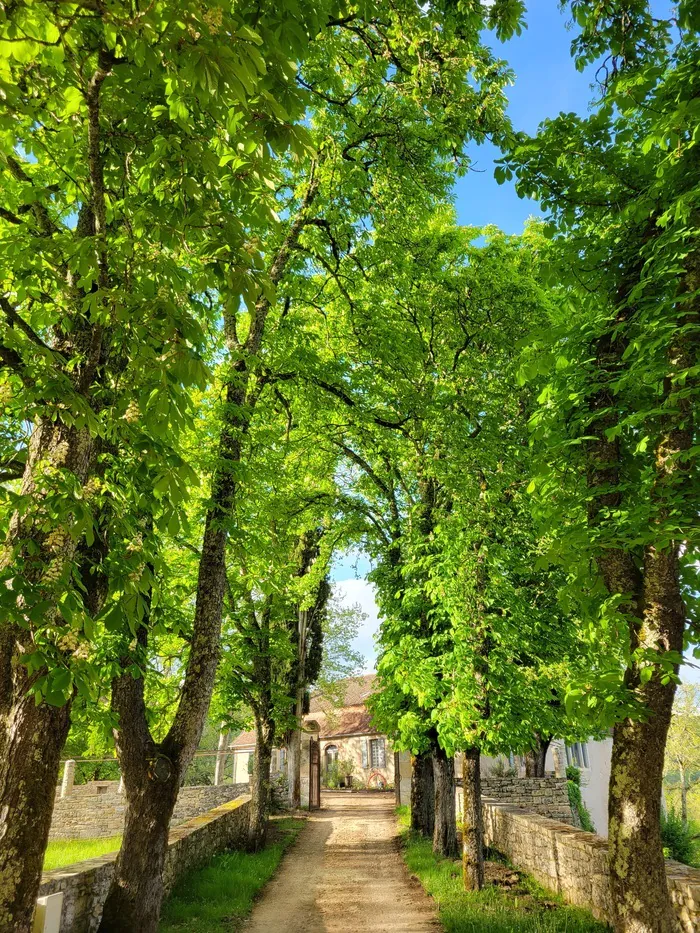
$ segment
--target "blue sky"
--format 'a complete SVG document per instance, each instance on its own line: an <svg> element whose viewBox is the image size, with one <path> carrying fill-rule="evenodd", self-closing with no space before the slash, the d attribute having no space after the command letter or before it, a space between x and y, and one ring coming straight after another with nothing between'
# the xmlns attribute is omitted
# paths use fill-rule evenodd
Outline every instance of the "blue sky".
<svg viewBox="0 0 700 933"><path fill-rule="evenodd" d="M544 118L554 116L563 111L586 115L591 100L595 99L594 67L583 73L577 71L570 56L570 44L574 33L567 28L567 16L561 13L556 0L530 0L527 18L528 27L521 35L504 44L493 41L494 52L508 61L515 74L515 84L508 89L509 105L508 112L515 129L534 133ZM493 177L494 161L499 152L490 143L481 146L471 145L467 150L472 160L472 169L464 178L458 179L455 189L458 222L467 225L495 224L508 233L518 234L529 216L542 214L536 201L519 199L511 182L499 186ZM369 563L361 554L353 553L340 556L333 571L337 592L349 603L357 603L367 616L354 647L366 657L366 670L372 670L376 656L373 639L379 625L372 587L363 578L369 569ZM700 669L685 667L682 679L700 683ZM657 3L659 12L667 5Z"/></svg>

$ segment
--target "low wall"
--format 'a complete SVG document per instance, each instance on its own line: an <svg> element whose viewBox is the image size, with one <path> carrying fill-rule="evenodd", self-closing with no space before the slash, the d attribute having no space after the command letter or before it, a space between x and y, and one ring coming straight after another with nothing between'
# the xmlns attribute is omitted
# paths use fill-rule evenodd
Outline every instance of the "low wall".
<svg viewBox="0 0 700 933"><path fill-rule="evenodd" d="M123 829L126 806L126 794L118 792L118 782L98 782L94 784L76 785L71 795L55 800L49 839L88 838L103 838L120 834ZM170 825L174 826L249 792L249 785L222 784L218 785L187 786L180 789Z"/></svg>
<svg viewBox="0 0 700 933"><path fill-rule="evenodd" d="M518 868L522 869L551 891L562 895L569 903L587 908L598 920L611 922L611 901L607 841L596 835L557 821L501 803L483 801L485 843L504 855ZM668 860L667 873L670 892L683 933L694 933L700 929L700 871Z"/></svg>
<svg viewBox="0 0 700 933"><path fill-rule="evenodd" d="M178 878L192 869L206 863L217 853L243 844L247 834L250 795L226 803L186 822L170 832L164 872L166 892L170 890ZM60 933L94 933L98 925L113 873L116 852L43 874L39 896L63 892L64 897Z"/></svg>
<svg viewBox="0 0 700 933"><path fill-rule="evenodd" d="M511 778L481 777L482 798L493 798L499 802L530 811L545 817L574 825L568 795L566 779L553 777L539 778ZM462 813L462 791L460 780L456 792L457 796L456 803L458 813Z"/></svg>

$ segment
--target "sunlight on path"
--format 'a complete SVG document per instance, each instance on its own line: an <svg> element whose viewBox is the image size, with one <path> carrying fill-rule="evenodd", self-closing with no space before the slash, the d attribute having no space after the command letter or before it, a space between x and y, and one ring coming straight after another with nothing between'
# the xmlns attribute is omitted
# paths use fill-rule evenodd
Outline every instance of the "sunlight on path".
<svg viewBox="0 0 700 933"><path fill-rule="evenodd" d="M245 928L248 933L348 933L420 933L441 930L432 903L419 885L410 880L398 850L393 795L323 793L323 810L313 813L296 846L288 853L277 876L267 887Z"/></svg>

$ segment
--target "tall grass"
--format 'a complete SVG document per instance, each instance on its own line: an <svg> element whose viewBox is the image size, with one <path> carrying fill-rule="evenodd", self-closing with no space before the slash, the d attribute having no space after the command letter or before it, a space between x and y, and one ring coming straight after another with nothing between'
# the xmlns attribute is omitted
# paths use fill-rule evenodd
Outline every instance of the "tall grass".
<svg viewBox="0 0 700 933"><path fill-rule="evenodd" d="M251 911L255 897L275 873L285 851L295 840L305 823L302 819L286 818L273 821L275 840L261 852L252 854L238 851L227 852L213 858L208 866L190 873L178 882L164 906L159 929L160 933L218 933L236 928L232 924L245 918ZM281 931L285 920L280 918Z"/></svg>
<svg viewBox="0 0 700 933"><path fill-rule="evenodd" d="M505 873L509 878L508 886L489 884L480 892L466 892L462 885L460 862L433 856L431 841L410 832L407 808L399 808L404 858L409 869L420 881L424 888L436 901L440 919L447 933L603 933L609 928L595 920L586 911L566 905L561 899L549 895L531 879L514 871Z"/></svg>
<svg viewBox="0 0 700 933"><path fill-rule="evenodd" d="M85 839L55 840L49 842L44 859L44 872L68 866L87 859L118 851L121 844L121 834L107 838Z"/></svg>

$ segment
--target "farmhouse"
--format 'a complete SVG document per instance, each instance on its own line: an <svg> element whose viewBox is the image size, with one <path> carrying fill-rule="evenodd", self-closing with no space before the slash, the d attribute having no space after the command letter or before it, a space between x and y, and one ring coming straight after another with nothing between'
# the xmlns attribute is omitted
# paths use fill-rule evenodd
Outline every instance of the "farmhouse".
<svg viewBox="0 0 700 933"><path fill-rule="evenodd" d="M322 783L338 777L343 785L365 788L386 788L394 783L395 768L394 753L388 738L374 729L366 702L374 689L375 675L371 674L349 678L336 685L338 689L334 697L327 697L319 693L312 696L305 722L312 721L319 725ZM249 731L240 734L230 747L234 755L233 779L235 783L249 783L255 744L255 732ZM283 771L286 763L286 749L276 747L273 752L272 773Z"/></svg>

